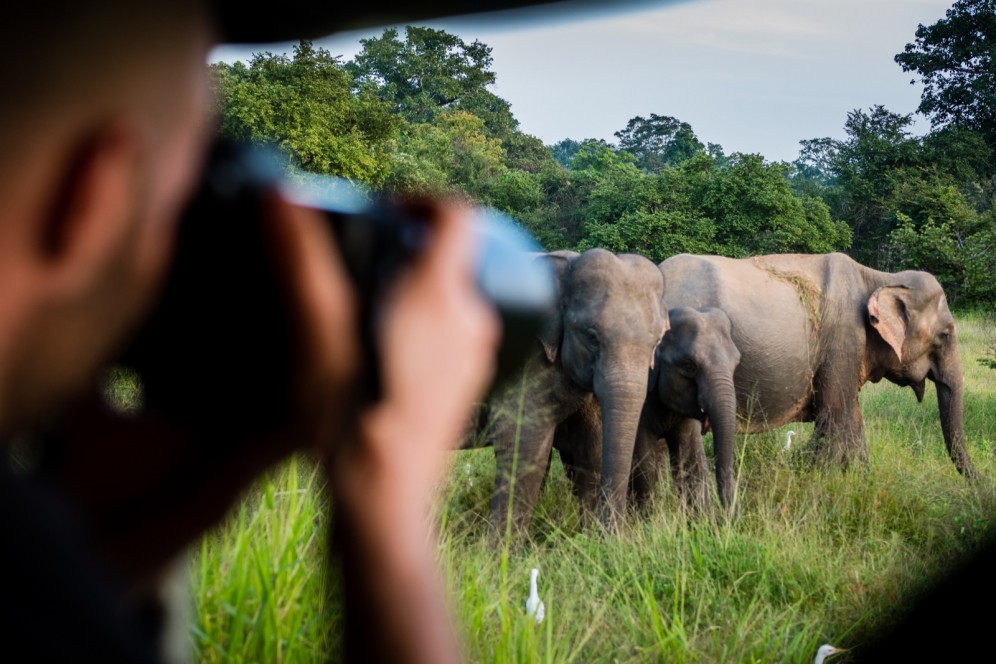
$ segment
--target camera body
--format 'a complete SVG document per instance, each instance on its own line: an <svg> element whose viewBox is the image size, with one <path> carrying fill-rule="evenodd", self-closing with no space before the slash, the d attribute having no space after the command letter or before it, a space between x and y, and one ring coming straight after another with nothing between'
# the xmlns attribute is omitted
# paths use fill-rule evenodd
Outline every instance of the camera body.
<svg viewBox="0 0 996 664"><path fill-rule="evenodd" d="M360 402L376 402L380 395L380 367L376 341L381 301L401 272L432 242L433 231L427 208L416 203L400 204L368 195L343 179L303 174L286 175L270 153L222 141L212 151L202 184L181 220L174 260L158 304L121 360L140 374L144 383L146 404L199 427L246 433L270 430L286 420L294 400L291 387L295 338L292 311L276 279L261 213L267 197L277 194L296 204L321 210L328 219L359 300L364 384ZM525 359L545 318L553 312L557 290L546 262L534 260L536 244L508 218L492 210L476 208L471 222L477 246L476 281L483 296L495 307L503 326L495 384L513 374Z"/></svg>

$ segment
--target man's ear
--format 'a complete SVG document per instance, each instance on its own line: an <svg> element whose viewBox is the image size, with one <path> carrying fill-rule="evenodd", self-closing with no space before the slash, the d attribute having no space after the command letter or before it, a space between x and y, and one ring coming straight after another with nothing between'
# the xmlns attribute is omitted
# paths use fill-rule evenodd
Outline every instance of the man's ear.
<svg viewBox="0 0 996 664"><path fill-rule="evenodd" d="M48 272L69 287L84 285L93 272L102 269L133 228L138 196L138 143L136 131L124 122L107 122L67 149L50 187L51 199L36 237L37 256Z"/></svg>

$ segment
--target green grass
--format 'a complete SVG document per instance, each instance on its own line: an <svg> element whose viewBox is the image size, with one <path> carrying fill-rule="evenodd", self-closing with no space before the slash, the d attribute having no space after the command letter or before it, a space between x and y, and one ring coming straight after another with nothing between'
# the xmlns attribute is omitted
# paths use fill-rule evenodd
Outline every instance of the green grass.
<svg viewBox="0 0 996 664"><path fill-rule="evenodd" d="M325 509L315 467L293 461L262 481L225 524L203 539L190 563L190 578L195 591L194 624L190 627L201 661L248 662L275 662L324 661L337 648L342 636L326 626L340 623L339 608L328 603L322 564L327 546L322 523Z"/></svg>
<svg viewBox="0 0 996 664"><path fill-rule="evenodd" d="M806 468L804 446L812 425L791 424L799 434L789 455L781 451L785 429L739 438L739 518L732 522L688 516L665 483L647 515L632 515L617 537L580 529L577 505L556 459L526 541L495 549L486 538L486 521L495 465L491 449L454 453L453 467L439 499L439 553L469 660L477 662L809 662L822 642L859 648L873 630L897 618L920 587L987 539L996 509L996 371L981 365L994 334L981 317L968 316L958 322L966 383L965 422L969 453L987 481L973 489L958 476L945 452L932 389L918 405L912 392L886 383L865 386L861 398L871 453L870 467L820 473ZM189 563L197 607L191 631L200 660L215 662L308 662L337 657L342 629L341 603L322 572L324 545L319 477L306 463L295 461L264 479L224 525L205 539ZM546 621L537 626L524 613L530 567L540 567L540 592L546 606Z"/></svg>

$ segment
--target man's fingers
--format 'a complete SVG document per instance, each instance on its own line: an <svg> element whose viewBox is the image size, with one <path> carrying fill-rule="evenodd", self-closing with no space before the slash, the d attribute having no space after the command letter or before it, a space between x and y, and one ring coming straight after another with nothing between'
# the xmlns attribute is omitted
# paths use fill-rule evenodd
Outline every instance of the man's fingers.
<svg viewBox="0 0 996 664"><path fill-rule="evenodd" d="M433 240L424 257L424 263L427 269L435 273L434 276L450 284L460 284L473 276L478 250L472 222L473 211L468 206L460 204L435 206L433 213Z"/></svg>
<svg viewBox="0 0 996 664"><path fill-rule="evenodd" d="M292 322L296 329L299 357L298 378L302 383L296 387L304 392L301 396L318 397L329 388L341 388L352 380L358 369L358 348L355 295L327 221L321 212L291 204L276 195L269 200L268 231L277 271L284 287Z"/></svg>

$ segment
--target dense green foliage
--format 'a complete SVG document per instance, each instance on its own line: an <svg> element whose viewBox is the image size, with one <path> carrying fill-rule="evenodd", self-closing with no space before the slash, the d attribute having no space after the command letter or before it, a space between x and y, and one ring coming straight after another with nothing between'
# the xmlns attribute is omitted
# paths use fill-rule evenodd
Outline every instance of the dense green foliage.
<svg viewBox="0 0 996 664"><path fill-rule="evenodd" d="M996 229L993 207L996 183L993 178L993 153L978 133L955 127L945 127L920 138L910 134L913 118L878 106L849 113L845 124L846 138L839 140L826 138L803 141L800 156L793 165L792 183L797 192L817 196L827 203L832 217L848 224L853 233L852 255L859 261L883 270L924 269L938 276L953 302L992 304L995 300L991 276L992 236Z"/></svg>
<svg viewBox="0 0 996 664"><path fill-rule="evenodd" d="M264 53L255 55L249 65L220 63L212 66L221 108L221 131L223 135L246 141L276 145L293 166L315 173L339 175L377 185L383 182L389 169L388 142L395 134L398 122L386 106L369 93L350 94L351 79L336 59L323 49L317 49L309 42L303 42L294 49L293 57Z"/></svg>
<svg viewBox="0 0 996 664"><path fill-rule="evenodd" d="M658 262L680 251L738 256L766 253L846 251L866 265L885 270L922 269L935 273L956 305L994 307L996 287L992 278L992 251L996 245L996 114L995 1L959 0L937 24L921 28L896 60L905 70L918 72L925 86L920 111L931 118L934 130L920 138L911 133L914 118L877 106L851 111L844 121L845 138L802 139L799 158L791 164L773 163L756 154L726 154L720 145L702 142L688 123L665 115L634 116L616 135L618 146L599 139L565 139L549 147L520 130L509 103L490 91L496 80L489 46L436 29L411 26L361 40L362 50L351 62L342 62L306 41L297 46L292 57L261 53L248 64L213 64L225 135L277 145L295 168L343 176L399 194L458 193L508 212L530 230L546 249L601 247L641 253Z"/></svg>
<svg viewBox="0 0 996 664"><path fill-rule="evenodd" d="M705 146L698 140L689 124L672 117L652 114L648 119L638 116L629 121L625 129L614 134L619 140L619 148L632 154L637 158L637 164L641 169L658 174L664 167L678 164L703 151Z"/></svg>

